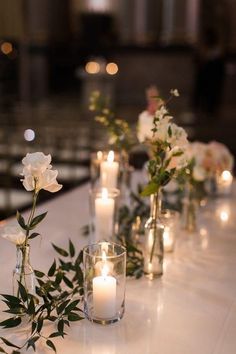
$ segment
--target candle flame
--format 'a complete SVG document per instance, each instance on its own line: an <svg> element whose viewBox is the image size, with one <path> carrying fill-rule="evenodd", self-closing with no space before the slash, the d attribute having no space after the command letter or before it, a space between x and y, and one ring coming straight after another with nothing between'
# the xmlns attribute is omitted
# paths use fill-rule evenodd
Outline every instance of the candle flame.
<svg viewBox="0 0 236 354"><path fill-rule="evenodd" d="M225 210L221 211L220 216L221 221L223 222L227 222L229 218L229 213L228 215L227 211L223 211Z"/></svg>
<svg viewBox="0 0 236 354"><path fill-rule="evenodd" d="M224 170L221 175L222 180L225 181L230 181L232 179L232 175L230 171L226 170Z"/></svg>
<svg viewBox="0 0 236 354"><path fill-rule="evenodd" d="M98 151L97 154L97 158L100 162L103 158L103 152L102 151Z"/></svg>
<svg viewBox="0 0 236 354"><path fill-rule="evenodd" d="M106 188L102 188L102 193L101 194L102 200L107 200L108 198L108 190Z"/></svg>
<svg viewBox="0 0 236 354"><path fill-rule="evenodd" d="M107 158L107 160L110 164L111 163L114 161L114 151L110 150L112 151L109 151Z"/></svg>

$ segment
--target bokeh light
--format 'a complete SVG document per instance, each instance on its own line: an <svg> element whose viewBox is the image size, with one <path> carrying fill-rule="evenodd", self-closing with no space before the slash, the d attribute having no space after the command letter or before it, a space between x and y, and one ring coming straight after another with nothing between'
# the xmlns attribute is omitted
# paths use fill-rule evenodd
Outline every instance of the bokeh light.
<svg viewBox="0 0 236 354"><path fill-rule="evenodd" d="M26 129L24 133L24 137L26 141L33 141L35 138L35 134L34 130L30 129Z"/></svg>
<svg viewBox="0 0 236 354"><path fill-rule="evenodd" d="M111 62L106 65L106 70L109 75L113 75L117 74L118 70L118 65L115 63Z"/></svg>
<svg viewBox="0 0 236 354"><path fill-rule="evenodd" d="M85 66L85 69L87 73L92 74L97 74L100 70L100 64L94 61L89 61L91 62L87 62Z"/></svg>
<svg viewBox="0 0 236 354"><path fill-rule="evenodd" d="M13 49L13 47L11 43L9 42L3 42L1 45L1 50L3 54L7 55L11 53Z"/></svg>

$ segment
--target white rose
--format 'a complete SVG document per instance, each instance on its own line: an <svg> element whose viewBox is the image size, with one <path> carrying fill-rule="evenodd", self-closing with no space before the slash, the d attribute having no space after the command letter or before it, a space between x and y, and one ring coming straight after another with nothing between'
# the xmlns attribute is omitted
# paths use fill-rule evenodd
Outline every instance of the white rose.
<svg viewBox="0 0 236 354"><path fill-rule="evenodd" d="M3 230L1 236L6 239L8 240L16 245L20 245L24 243L26 236L22 229L18 226L6 226Z"/></svg>
<svg viewBox="0 0 236 354"><path fill-rule="evenodd" d="M24 167L23 171L23 175L30 174L31 174L36 177L47 169L49 169L53 166L50 165L51 161L51 155L45 155L41 152L37 152L33 153L27 153L27 154L22 160Z"/></svg>
<svg viewBox="0 0 236 354"><path fill-rule="evenodd" d="M62 185L58 183L56 179L59 171L55 170L47 169L36 177L36 186L35 183L35 176L31 174L26 174L22 182L26 190L29 191L36 189L36 192L39 192L39 190L43 189L53 193L59 191L62 187Z"/></svg>

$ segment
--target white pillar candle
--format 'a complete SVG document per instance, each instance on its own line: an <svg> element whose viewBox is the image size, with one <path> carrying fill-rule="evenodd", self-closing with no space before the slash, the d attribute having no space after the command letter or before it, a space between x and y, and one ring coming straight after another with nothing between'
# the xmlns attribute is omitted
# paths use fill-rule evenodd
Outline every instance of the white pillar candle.
<svg viewBox="0 0 236 354"><path fill-rule="evenodd" d="M113 233L113 226L114 210L115 202L113 198L109 198L108 196L108 192L106 188L103 188L101 197L96 198L95 201L95 227L96 241L103 240L107 240L111 238Z"/></svg>
<svg viewBox="0 0 236 354"><path fill-rule="evenodd" d="M100 169L100 179L101 187L110 188L115 188L117 187L118 175L119 167L119 163L115 161L114 160L114 153L113 151L109 151L107 159L107 161L105 161L101 162Z"/></svg>
<svg viewBox="0 0 236 354"><path fill-rule="evenodd" d="M164 251L168 252L173 251L174 245L173 229L172 231L171 228L172 227L165 226L163 235Z"/></svg>
<svg viewBox="0 0 236 354"><path fill-rule="evenodd" d="M107 275L109 270L109 269L105 262L102 271L102 275L98 276L93 279L93 306L94 316L101 319L108 319L114 317L116 314L116 280L114 277Z"/></svg>

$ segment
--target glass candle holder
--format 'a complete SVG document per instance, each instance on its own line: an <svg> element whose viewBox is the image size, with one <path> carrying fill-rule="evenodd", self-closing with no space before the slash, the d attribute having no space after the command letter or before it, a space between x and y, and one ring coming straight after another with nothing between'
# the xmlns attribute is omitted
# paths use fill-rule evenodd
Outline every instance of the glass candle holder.
<svg viewBox="0 0 236 354"><path fill-rule="evenodd" d="M113 239L116 221L117 212L118 208L118 198L120 193L118 189L97 188L90 190L90 237L92 242L106 241L110 241Z"/></svg>
<svg viewBox="0 0 236 354"><path fill-rule="evenodd" d="M229 195L231 191L233 179L233 177L230 171L226 170L225 170L221 173L216 175L216 191L217 195Z"/></svg>
<svg viewBox="0 0 236 354"><path fill-rule="evenodd" d="M101 242L87 246L83 250L84 283L84 309L85 315L90 321L104 325L113 323L118 321L123 317L125 309L125 293L126 271L126 251L124 247L114 243Z"/></svg>
<svg viewBox="0 0 236 354"><path fill-rule="evenodd" d="M110 152L104 151L99 151L91 154L90 169L91 183L93 188L97 187L97 188L101 187L108 188L117 188L118 184L119 173L120 167L119 158L119 154L114 152L113 150L108 151Z"/></svg>
<svg viewBox="0 0 236 354"><path fill-rule="evenodd" d="M179 230L180 218L180 213L177 211L172 210L168 209L165 209L161 211L160 218L164 227L163 238L164 252L172 252L174 251L176 235Z"/></svg>
<svg viewBox="0 0 236 354"><path fill-rule="evenodd" d="M90 159L90 170L91 184L94 189L96 185L98 188L100 184L100 167L102 160L103 162L106 155L106 153L102 151L92 152Z"/></svg>

